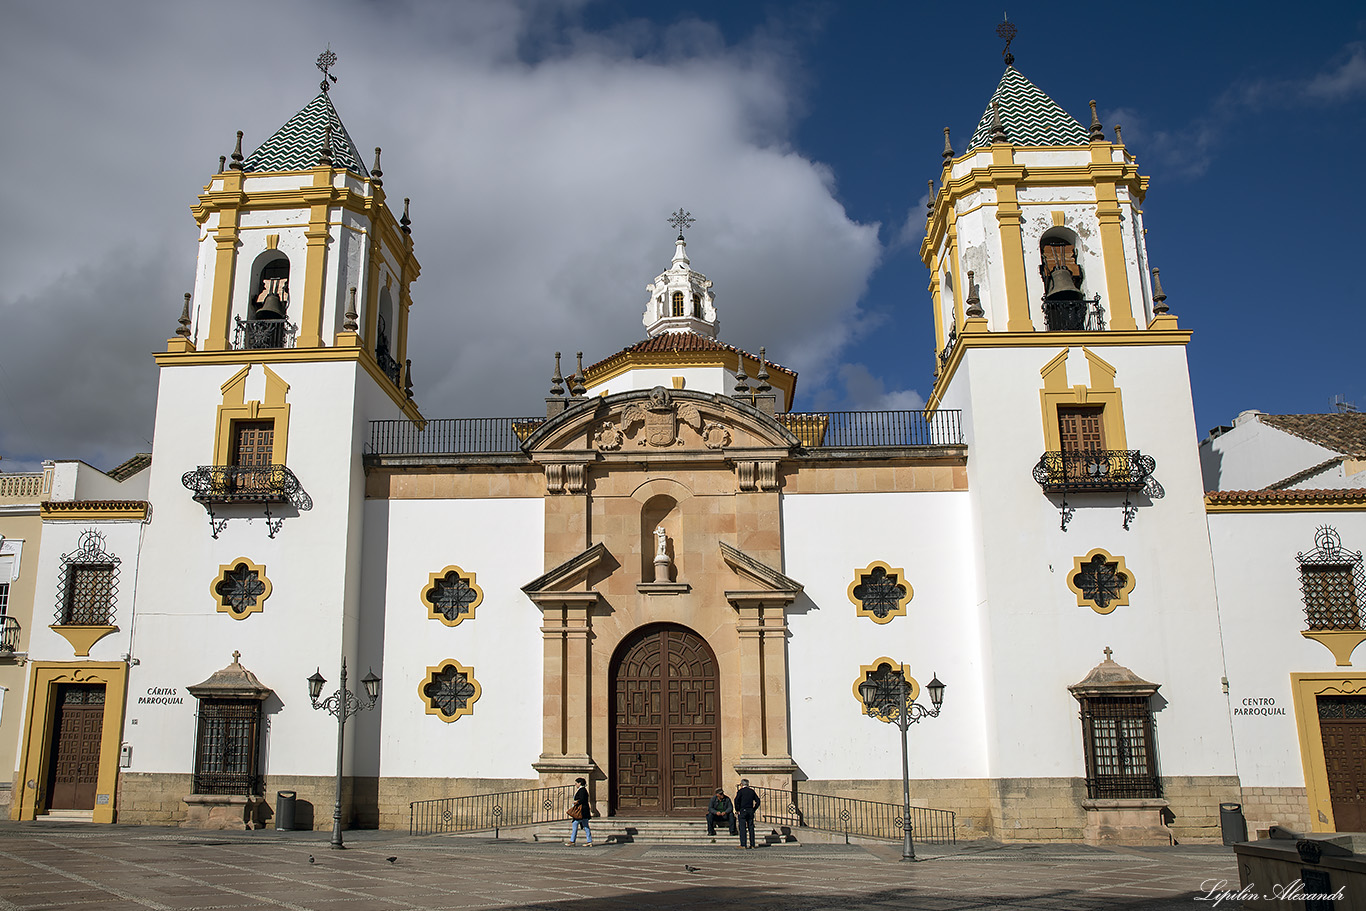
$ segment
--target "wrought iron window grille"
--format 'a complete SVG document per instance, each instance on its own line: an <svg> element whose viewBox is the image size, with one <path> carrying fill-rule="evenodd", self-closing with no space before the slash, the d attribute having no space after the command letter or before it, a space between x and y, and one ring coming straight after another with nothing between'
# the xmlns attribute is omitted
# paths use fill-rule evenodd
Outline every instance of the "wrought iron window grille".
<svg viewBox="0 0 1366 911"><path fill-rule="evenodd" d="M1130 582L1128 574L1120 570L1120 561L1107 559L1105 554L1097 554L1089 560L1082 563L1079 571L1073 575L1073 583L1085 599L1093 603L1098 612L1108 613L1113 603L1121 600Z"/></svg>
<svg viewBox="0 0 1366 911"><path fill-rule="evenodd" d="M435 619L442 619L446 625L453 626L474 615L474 610L482 602L483 592L475 582L476 574L466 573L458 567L449 567L441 574L434 574L428 587L424 592L424 600L429 606L430 616Z"/></svg>
<svg viewBox="0 0 1366 911"><path fill-rule="evenodd" d="M88 529L82 533L76 549L62 556L57 588L57 601L55 613L55 625L83 625L106 626L113 624L118 589L120 558L108 552L104 535L95 529Z"/></svg>
<svg viewBox="0 0 1366 911"><path fill-rule="evenodd" d="M1161 798L1161 782L1157 766L1156 737L1149 696L1092 696L1082 698L1080 712L1085 750L1087 797L1095 799Z"/></svg>
<svg viewBox="0 0 1366 911"><path fill-rule="evenodd" d="M1363 630L1362 606L1366 599L1366 575L1363 571L1363 554L1343 549L1337 530L1326 525L1318 528L1315 534L1315 549L1307 553L1297 553L1296 558L1300 568L1302 592L1307 622L1309 630Z"/></svg>
<svg viewBox="0 0 1366 911"><path fill-rule="evenodd" d="M888 623L894 616L905 614L907 604L913 595L911 587L905 580L904 571L880 562L874 562L865 569L857 571L848 592L850 599L857 607L857 614L868 617L878 624Z"/></svg>
<svg viewBox="0 0 1366 911"><path fill-rule="evenodd" d="M481 687L473 677L472 669L464 667L453 661L446 661L439 666L429 669L429 674L421 689L422 696L427 704L427 713L436 715L447 723L473 712L473 704L481 694Z"/></svg>
<svg viewBox="0 0 1366 911"><path fill-rule="evenodd" d="M1106 329L1105 313L1098 294L1090 299L1043 299L1042 306L1047 331L1102 331Z"/></svg>
<svg viewBox="0 0 1366 911"><path fill-rule="evenodd" d="M231 568L224 571L220 579L214 586L214 591L222 605L226 606L234 616L239 617L259 609L258 605L268 592L268 585L262 578L259 571L243 562L237 562Z"/></svg>
<svg viewBox="0 0 1366 911"><path fill-rule="evenodd" d="M262 793L262 777L259 770L260 701L254 700L202 699L198 714L193 794L258 795Z"/></svg>
<svg viewBox="0 0 1366 911"><path fill-rule="evenodd" d="M312 509L312 500L291 470L283 465L257 466L212 465L198 467L182 475L182 484L192 492L194 500L204 505L208 514L212 535L215 539L226 526L228 518L215 516L215 505L240 504L263 504L269 537L273 538L283 525L284 517L274 515L271 504L288 504L300 512Z"/></svg>
<svg viewBox="0 0 1366 911"><path fill-rule="evenodd" d="M1061 497L1061 527L1064 532L1074 513L1067 501L1070 493L1124 493L1123 527L1126 531L1137 514L1137 506L1132 499L1132 494L1139 493L1154 501L1165 496L1165 490L1153 476L1156 460L1136 450L1064 450L1044 452L1032 470L1032 476L1046 494L1058 493Z"/></svg>
<svg viewBox="0 0 1366 911"><path fill-rule="evenodd" d="M240 316L235 318L235 326L233 344L233 350L282 349L295 347L298 325L283 319L244 320Z"/></svg>

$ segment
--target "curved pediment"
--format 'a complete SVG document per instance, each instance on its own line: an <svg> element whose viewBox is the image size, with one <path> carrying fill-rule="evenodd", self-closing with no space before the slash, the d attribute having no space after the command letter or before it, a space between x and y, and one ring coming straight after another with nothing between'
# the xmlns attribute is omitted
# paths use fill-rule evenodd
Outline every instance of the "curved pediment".
<svg viewBox="0 0 1366 911"><path fill-rule="evenodd" d="M728 396L656 387L651 390L634 390L598 398L587 399L548 420L524 441L523 448L527 453L593 450L606 456L682 452L707 452L771 450L792 451L801 441L768 414L744 402Z"/></svg>

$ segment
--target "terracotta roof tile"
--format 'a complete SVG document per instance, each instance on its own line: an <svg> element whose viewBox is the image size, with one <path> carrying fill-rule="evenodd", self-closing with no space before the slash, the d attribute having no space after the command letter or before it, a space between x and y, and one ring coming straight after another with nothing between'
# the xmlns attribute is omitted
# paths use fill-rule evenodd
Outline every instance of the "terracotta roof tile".
<svg viewBox="0 0 1366 911"><path fill-rule="evenodd" d="M124 462L106 472L107 476L116 481L122 482L135 475L150 465L152 458L151 453L137 453Z"/></svg>
<svg viewBox="0 0 1366 911"><path fill-rule="evenodd" d="M654 337L646 339L611 355L585 368L585 372L590 375L602 367L628 354L641 353L665 353L713 351L718 352L734 352L757 362L758 356L739 348L693 332L666 332ZM767 361L769 368L795 377L797 372L770 360Z"/></svg>
<svg viewBox="0 0 1366 911"><path fill-rule="evenodd" d="M1212 491L1205 494L1207 504L1276 503L1345 502L1360 502L1366 505L1366 488L1357 488L1345 489L1332 489L1284 490L1234 490Z"/></svg>
<svg viewBox="0 0 1366 911"><path fill-rule="evenodd" d="M1261 422L1308 441L1354 458L1366 458L1366 413L1325 413L1321 414L1264 414L1259 417Z"/></svg>

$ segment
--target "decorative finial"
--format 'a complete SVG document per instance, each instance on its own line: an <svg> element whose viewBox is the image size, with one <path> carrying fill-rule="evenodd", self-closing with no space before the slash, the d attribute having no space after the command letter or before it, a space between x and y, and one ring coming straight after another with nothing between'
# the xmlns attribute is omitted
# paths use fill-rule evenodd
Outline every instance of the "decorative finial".
<svg viewBox="0 0 1366 911"><path fill-rule="evenodd" d="M374 186L383 187L383 174L380 163L381 147L375 147L375 156L373 165L371 169L371 181Z"/></svg>
<svg viewBox="0 0 1366 911"><path fill-rule="evenodd" d="M954 156L954 152L950 140L950 127L943 128L944 138L944 147L942 157L946 167L950 164Z"/></svg>
<svg viewBox="0 0 1366 911"><path fill-rule="evenodd" d="M926 207L929 213L933 213L935 206L935 192L933 178L927 181L928 190Z"/></svg>
<svg viewBox="0 0 1366 911"><path fill-rule="evenodd" d="M1111 660L1112 652L1110 647L1106 646L1103 650L1105 656L1105 660L1107 661Z"/></svg>
<svg viewBox="0 0 1366 911"><path fill-rule="evenodd" d="M405 391L405 397L410 400L413 398L413 383L411 375L411 359L405 359L405 369L404 371L405 383L404 387Z"/></svg>
<svg viewBox="0 0 1366 911"><path fill-rule="evenodd" d="M1121 129L1121 125L1115 124L1113 128L1115 134L1116 140L1116 144L1122 145L1123 143Z"/></svg>
<svg viewBox="0 0 1366 911"><path fill-rule="evenodd" d="M570 379L570 392L571 396L578 397L584 396L587 390L584 385L584 375L582 361L583 354L581 351L576 353L577 361L577 368L575 373Z"/></svg>
<svg viewBox="0 0 1366 911"><path fill-rule="evenodd" d="M750 389L748 383L748 377L745 372L744 363L744 357L742 354L739 359L739 364L735 377L734 395L738 396L750 394Z"/></svg>
<svg viewBox="0 0 1366 911"><path fill-rule="evenodd" d="M999 113L999 102L994 98L991 103L992 114L991 131L991 141L994 143L1003 143L1009 141L1001 120Z"/></svg>
<svg viewBox="0 0 1366 911"><path fill-rule="evenodd" d="M1105 138L1102 125L1098 117L1096 100L1092 99L1089 103L1091 112L1090 137L1090 141L1095 142L1103 142Z"/></svg>
<svg viewBox="0 0 1366 911"><path fill-rule="evenodd" d="M229 166L234 170L242 170L243 166L242 141L243 135L243 131L237 131L235 148L231 155L232 164Z"/></svg>
<svg viewBox="0 0 1366 911"><path fill-rule="evenodd" d="M685 229L690 227L696 220L690 214L680 207L679 210L671 215L667 221L679 231L679 239L682 241Z"/></svg>
<svg viewBox="0 0 1366 911"><path fill-rule="evenodd" d="M1159 268L1153 268L1152 271L1154 280L1153 309L1154 315L1165 315L1169 313L1169 308L1165 303L1167 297L1161 286L1159 272Z"/></svg>
<svg viewBox="0 0 1366 911"><path fill-rule="evenodd" d="M191 293L184 293L184 303L181 315L178 320L178 328L174 331L177 336L188 339L190 336L190 309Z"/></svg>
<svg viewBox="0 0 1366 911"><path fill-rule="evenodd" d="M966 300L966 305L965 316L969 318L980 318L984 316L984 312L980 304L979 294L979 290L975 280L975 272L969 269L968 274L968 294Z"/></svg>
<svg viewBox="0 0 1366 911"><path fill-rule="evenodd" d="M1010 45L1014 37L1018 34L1018 30L1014 24L1009 21L1007 16L1003 12L1003 20L996 30L996 34L1006 42L1003 51L1003 59L1007 66L1013 66L1015 58L1010 52Z"/></svg>
<svg viewBox="0 0 1366 911"><path fill-rule="evenodd" d="M756 391L760 393L768 393L772 388L769 382L769 373L767 368L766 353L765 347L761 346L759 351L760 357L760 368L756 376L758 383Z"/></svg>
<svg viewBox="0 0 1366 911"><path fill-rule="evenodd" d="M219 156L219 164L217 173L221 173L225 170L226 164L227 156Z"/></svg>
<svg viewBox="0 0 1366 911"><path fill-rule="evenodd" d="M240 650L234 650L232 654L233 664L240 664L239 660L241 656Z"/></svg>
<svg viewBox="0 0 1366 911"><path fill-rule="evenodd" d="M324 164L330 166L332 162L332 126L330 120L325 125L325 129L322 147L318 160L318 164Z"/></svg>
<svg viewBox="0 0 1366 911"><path fill-rule="evenodd" d="M552 377L552 387L549 393L554 396L562 396L564 393L563 383L564 379L561 373L560 361L561 357L561 352L557 351L554 356L555 358L555 366L554 373Z"/></svg>
<svg viewBox="0 0 1366 911"><path fill-rule="evenodd" d="M356 310L356 304L357 288L353 286L349 290L349 305L344 314L344 321L342 327L344 331L356 331L358 328L358 314Z"/></svg>
<svg viewBox="0 0 1366 911"><path fill-rule="evenodd" d="M337 83L337 77L333 76L328 72L331 66L335 65L338 59L336 54L330 50L330 42L326 50L317 57L316 65L322 72L324 77L320 84L320 88L323 93L327 93L329 89L328 79L333 83Z"/></svg>
<svg viewBox="0 0 1366 911"><path fill-rule="evenodd" d="M411 235L411 221L409 215L409 208L410 198L404 197L404 210L400 222L401 229L404 234Z"/></svg>

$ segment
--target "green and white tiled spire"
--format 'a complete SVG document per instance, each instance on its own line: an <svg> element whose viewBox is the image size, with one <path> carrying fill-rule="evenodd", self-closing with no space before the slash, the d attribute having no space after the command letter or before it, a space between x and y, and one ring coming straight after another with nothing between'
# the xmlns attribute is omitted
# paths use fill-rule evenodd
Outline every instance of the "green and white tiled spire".
<svg viewBox="0 0 1366 911"><path fill-rule="evenodd" d="M1035 146L1086 146L1089 142L1088 131L1050 97L1011 65L1007 67L968 145L968 151L989 146L992 141L992 102L997 102L1000 118L1008 141L1016 145Z"/></svg>
<svg viewBox="0 0 1366 911"><path fill-rule="evenodd" d="M327 123L331 123L331 158L333 167L344 168L363 176L369 176L360 155L339 117L326 92L321 92L292 117L243 162L242 170L248 172L308 170L317 164L327 131Z"/></svg>

